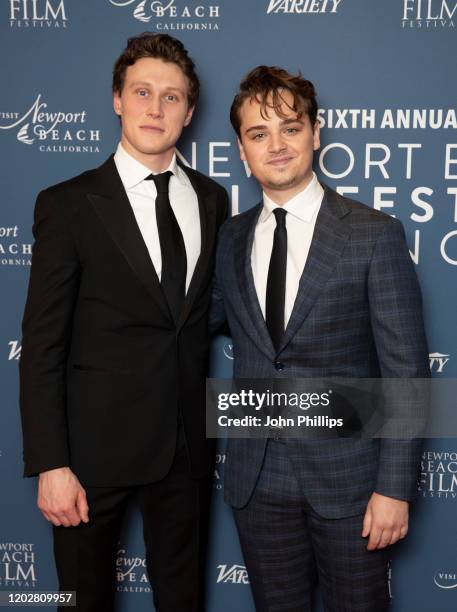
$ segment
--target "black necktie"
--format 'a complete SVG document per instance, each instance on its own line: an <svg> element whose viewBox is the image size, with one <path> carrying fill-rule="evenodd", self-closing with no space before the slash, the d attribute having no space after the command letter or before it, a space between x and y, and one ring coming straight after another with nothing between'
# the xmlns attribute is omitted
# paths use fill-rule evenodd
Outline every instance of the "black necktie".
<svg viewBox="0 0 457 612"><path fill-rule="evenodd" d="M160 244L162 261L161 286L166 298L175 323L179 320L185 296L187 265L185 246L183 237L170 203L168 190L169 180L172 173L168 171L157 175L149 175L145 180L153 180L157 189L156 208L156 215Z"/></svg>
<svg viewBox="0 0 457 612"><path fill-rule="evenodd" d="M287 257L287 233L285 220L287 212L279 207L273 210L276 220L276 227L274 233L273 247L270 260L267 283L266 300L266 324L275 348L278 351L284 332L284 319L286 280Z"/></svg>

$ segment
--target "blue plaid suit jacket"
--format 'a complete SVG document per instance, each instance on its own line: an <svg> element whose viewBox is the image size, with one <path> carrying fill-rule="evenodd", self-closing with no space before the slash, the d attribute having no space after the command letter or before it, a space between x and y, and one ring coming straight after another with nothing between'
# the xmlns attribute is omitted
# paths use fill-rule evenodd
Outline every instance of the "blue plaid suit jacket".
<svg viewBox="0 0 457 612"><path fill-rule="evenodd" d="M317 219L311 246L292 313L279 351L275 351L262 315L254 284L250 260L255 228L262 204L228 220L220 231L210 323L213 332L227 319L232 336L234 351L234 378L292 378L345 376L353 378L400 377L429 377L428 353L423 323L420 291L401 223L397 220L360 203L343 197L324 185L324 197ZM419 441L397 440L373 440L340 438L329 440L289 440L290 450L304 494L317 512L326 518L340 518L363 512L373 491L402 500L411 500L416 489L421 446ZM234 507L241 508L249 501L262 467L266 443L264 439L231 439L228 444L225 477L225 499Z"/></svg>

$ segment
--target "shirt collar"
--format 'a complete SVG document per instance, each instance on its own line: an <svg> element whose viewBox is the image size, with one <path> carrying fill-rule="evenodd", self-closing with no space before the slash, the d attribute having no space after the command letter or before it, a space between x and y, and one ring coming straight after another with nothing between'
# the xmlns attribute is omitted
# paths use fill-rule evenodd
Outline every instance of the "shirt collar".
<svg viewBox="0 0 457 612"><path fill-rule="evenodd" d="M313 171L313 177L309 184L302 191L297 194L282 206L288 213L307 223L311 222L320 206L324 191L317 178L316 174ZM268 220L273 212L278 206L274 201L267 196L264 191L263 196L263 208L258 222L262 223Z"/></svg>
<svg viewBox="0 0 457 612"><path fill-rule="evenodd" d="M123 184L126 189L130 189L142 182L145 178L151 174L157 174L138 161L131 155L127 152L119 141L114 158L115 163ZM177 178L182 185L188 185L187 176L177 163L176 153L174 153L171 161L168 167L164 171L171 171L173 175Z"/></svg>

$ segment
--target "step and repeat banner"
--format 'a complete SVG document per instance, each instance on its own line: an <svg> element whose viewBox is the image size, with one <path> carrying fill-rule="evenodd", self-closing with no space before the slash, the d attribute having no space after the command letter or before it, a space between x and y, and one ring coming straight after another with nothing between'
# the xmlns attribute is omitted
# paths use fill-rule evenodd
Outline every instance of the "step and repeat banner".
<svg viewBox="0 0 457 612"><path fill-rule="evenodd" d="M457 377L457 131L455 57L457 50L457 0L56 0L0 0L0 44L2 63L0 99L0 272L1 294L0 343L1 350L0 473L0 590L49 590L57 587L52 555L51 528L36 508L36 481L22 479L22 457L18 399L18 363L21 351L21 321L30 268L32 241L32 213L38 191L102 163L116 149L120 125L112 109L111 70L128 37L146 31L168 33L181 39L196 62L202 85L202 97L193 121L179 144L179 154L188 164L220 182L229 191L233 215L258 203L261 192L240 159L227 114L239 81L248 70L259 64L277 65L300 72L317 86L322 145L314 160L319 179L344 194L401 219L405 227L409 248L421 283L432 373L435 378ZM457 439L436 439L425 442L417 503L412 512L410 535L391 555L390 582L394 612L456 612L457 600ZM220 446L216 464L208 573L208 608L209 612L254 611L249 582L230 511L223 503L224 444ZM139 514L131 507L119 544L117 560L118 609L124 612L151 611L151 591L146 572ZM213 342L210 376L230 377L233 357L230 338L220 336Z"/></svg>

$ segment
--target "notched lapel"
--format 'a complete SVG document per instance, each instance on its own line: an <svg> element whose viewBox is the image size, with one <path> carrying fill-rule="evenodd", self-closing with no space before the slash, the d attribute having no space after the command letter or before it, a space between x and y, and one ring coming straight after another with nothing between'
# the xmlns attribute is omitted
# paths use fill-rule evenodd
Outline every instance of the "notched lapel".
<svg viewBox="0 0 457 612"><path fill-rule="evenodd" d="M197 296L212 260L211 256L213 252L216 235L216 194L208 190L206 186L196 173L193 172L180 163L181 168L185 171L197 196L198 202L200 223L201 239L201 249L191 281L186 295L182 312L178 324L178 328L182 327L187 319Z"/></svg>
<svg viewBox="0 0 457 612"><path fill-rule="evenodd" d="M267 354L270 358L274 357L274 348L260 306L254 282L251 263L251 255L257 221L262 209L262 202L248 212L242 221L238 222L238 227L234 235L234 263L238 287L253 328L254 333L253 336L260 349Z"/></svg>
<svg viewBox="0 0 457 612"><path fill-rule="evenodd" d="M350 230L347 224L340 220L350 212L339 195L325 186L324 198L317 218L309 253L300 281L296 299L279 351L283 350L298 331L318 298L337 263L349 236Z"/></svg>
<svg viewBox="0 0 457 612"><path fill-rule="evenodd" d="M134 272L163 311L167 318L171 316L164 296L162 292L157 274L137 223L122 182L116 169L112 156L99 170L99 189L95 192L86 194L97 214L113 240Z"/></svg>

